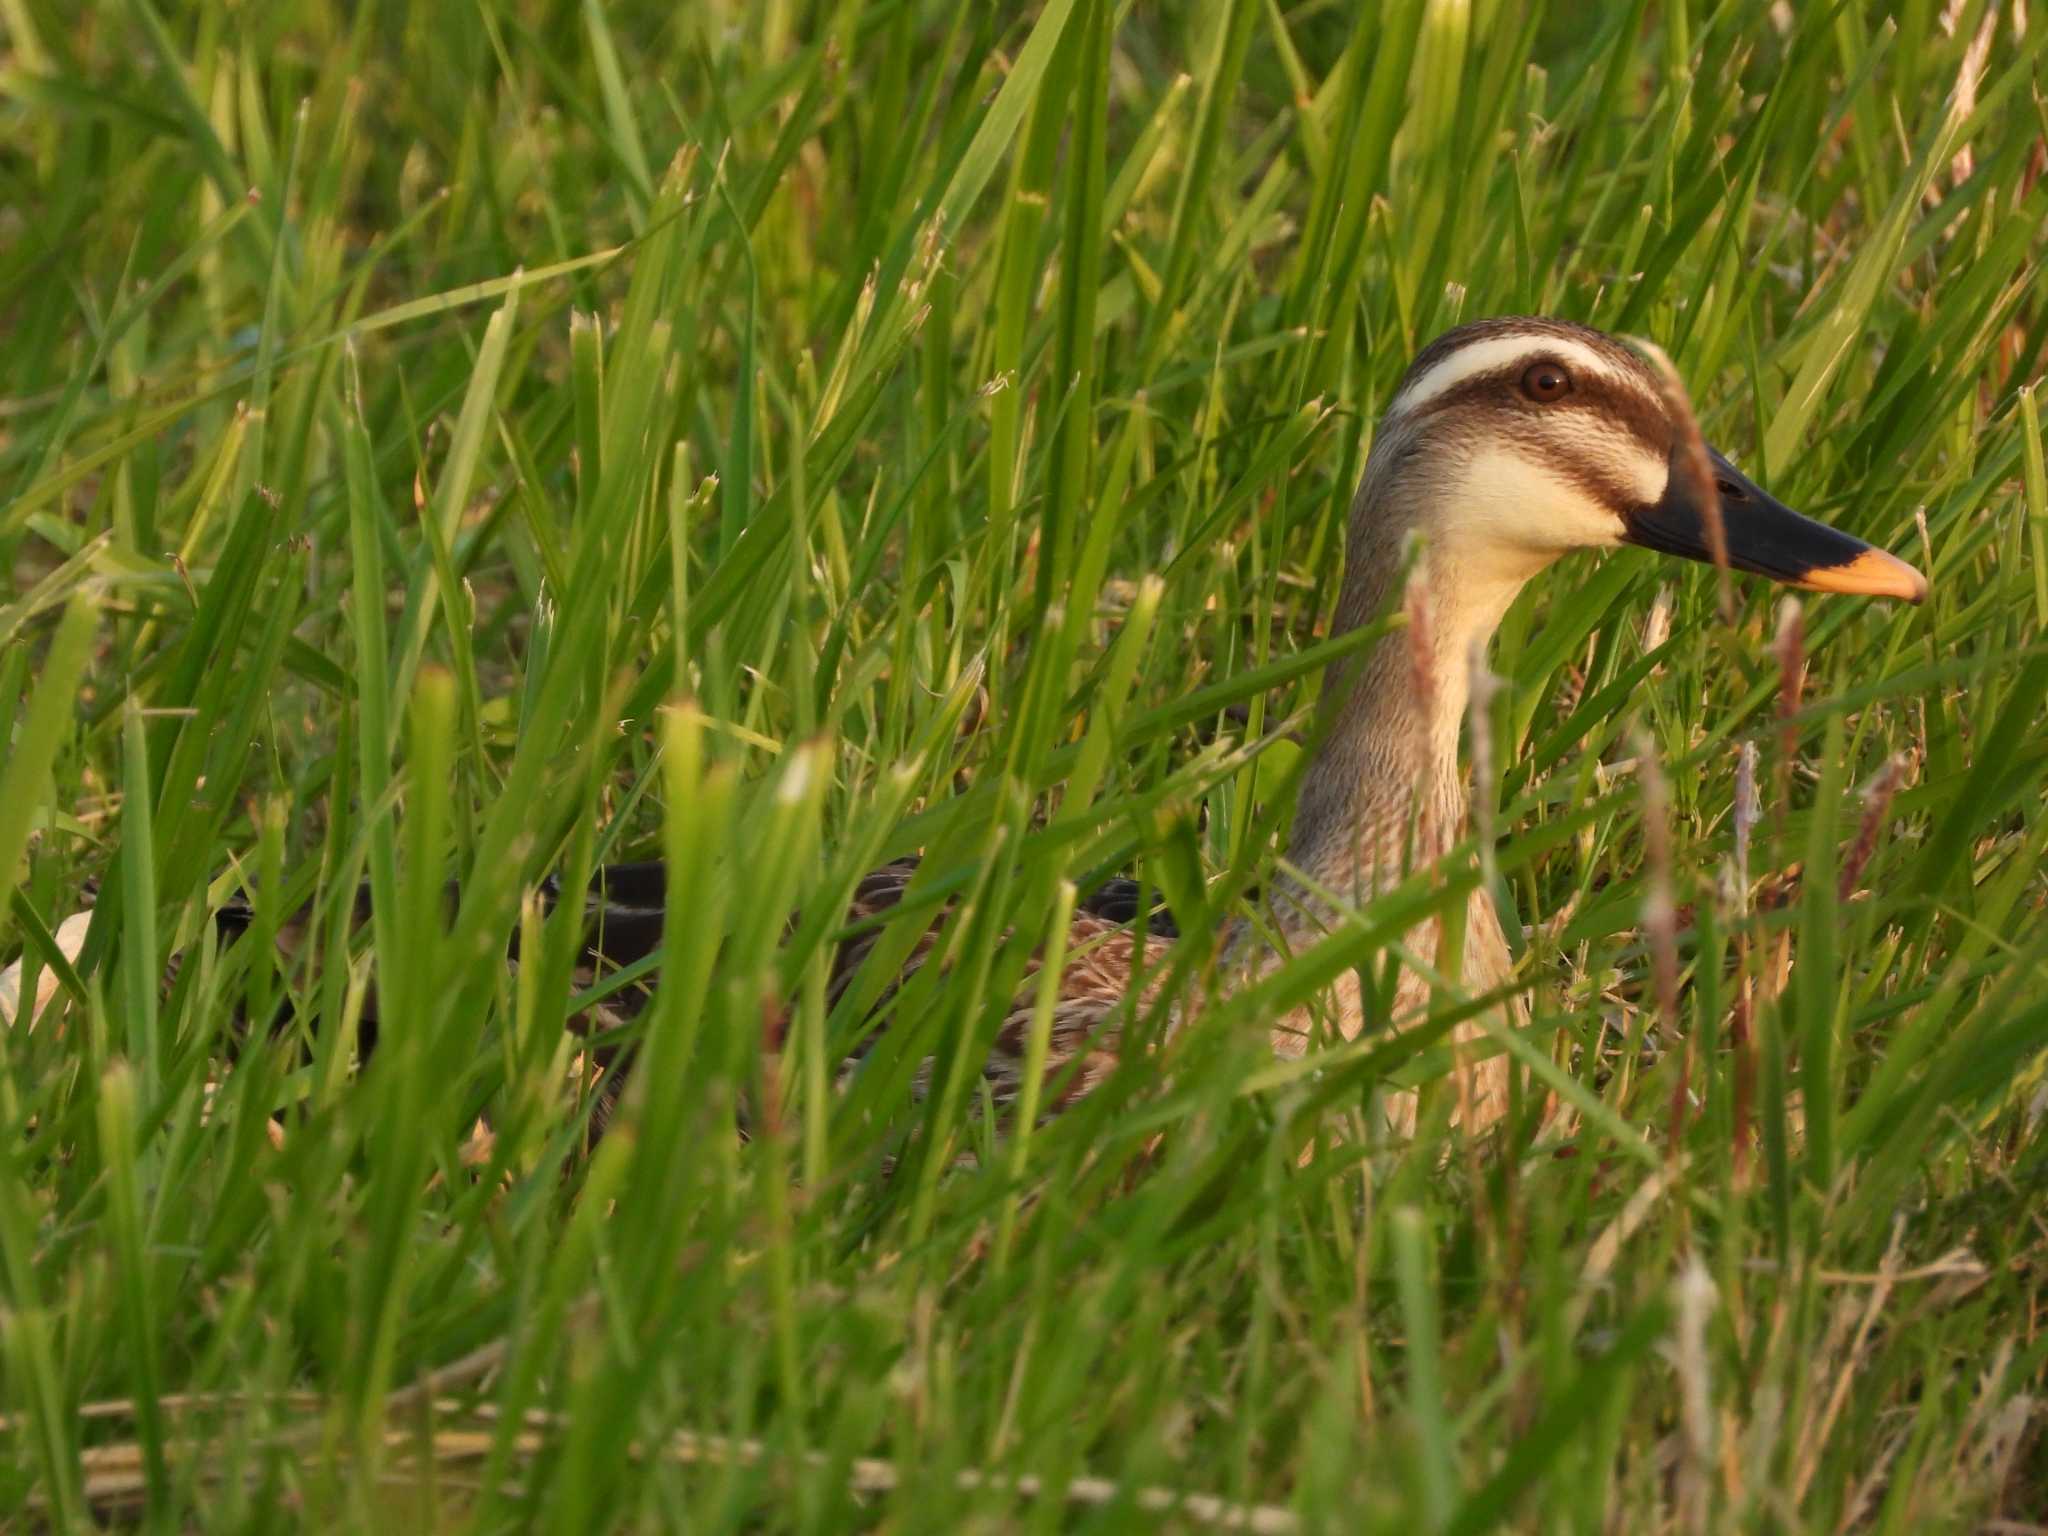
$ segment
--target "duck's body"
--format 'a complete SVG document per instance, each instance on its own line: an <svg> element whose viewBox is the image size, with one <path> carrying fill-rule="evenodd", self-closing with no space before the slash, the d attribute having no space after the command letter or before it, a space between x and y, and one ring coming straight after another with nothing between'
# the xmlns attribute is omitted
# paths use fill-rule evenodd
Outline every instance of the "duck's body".
<svg viewBox="0 0 2048 1536"><path fill-rule="evenodd" d="M1436 340L1411 364L1377 430L1349 519L1346 578L1334 622L1340 634L1402 607L1408 624L1329 677L1317 745L1303 782L1286 859L1267 889L1265 924L1237 923L1222 941L1227 986L1318 942L1354 906L1439 860L1468 830L1459 744L1475 671L1498 624L1525 583L1566 552L1634 542L1700 560L1711 559L1711 519L1723 521L1728 563L1807 588L1920 598L1925 582L1901 561L1787 510L1700 443L1675 381L1643 356L1603 334L1559 321L1514 318L1469 324ZM1118 1060L1118 1026L1129 1016L1135 977L1143 1007L1171 957L1172 928L1137 919L1127 889L1109 889L1084 902L1070 933L1038 1103L1049 1112L1094 1086ZM909 860L879 869L859 886L828 984L833 1005L861 974L885 912L900 900L917 866ZM1298 1056L1323 1032L1356 1039L1368 1023L1355 972L1347 972L1328 996L1269 1023L1276 1053ZM1499 992L1512 976L1511 951L1490 894L1475 890L1466 910L1458 981L1471 996ZM983 1074L999 1106L1021 1098L1039 970L1035 955L994 1034ZM1505 1058L1479 1051L1461 1070L1456 1112L1470 1127L1488 1124L1506 1108ZM1441 935L1433 921L1406 936L1403 947L1418 964L1401 971L1392 996L1391 1027L1421 1016ZM924 961L946 913L939 909L901 969L874 997L878 1009ZM1413 1094L1387 1097L1393 1129L1413 1126ZM617 963L628 962L615 929L592 946ZM608 893L592 906L598 925L618 899ZM1519 995L1502 1006L1512 1024L1526 1008ZM1468 1022L1454 1038L1471 1041L1485 1026Z"/></svg>
<svg viewBox="0 0 2048 1536"><path fill-rule="evenodd" d="M1222 941L1227 986L1317 942L1354 905L1432 863L1466 835L1466 802L1458 746L1473 674L1497 625L1524 584L1562 554L1630 542L1705 561L1722 523L1728 564L1815 589L1920 598L1926 583L1908 565L1782 507L1701 443L1673 380L1631 349L1591 329L1550 320L1511 318L1466 325L1434 341L1410 366L1380 422L1350 515L1345 582L1334 620L1340 633L1403 607L1409 623L1332 674L1285 861L1265 890L1266 924L1239 923ZM1039 1102L1048 1111L1092 1087L1114 1063L1135 977L1159 978L1175 943L1170 927L1133 919L1128 891L1112 890L1083 905L1069 939ZM602 869L591 889L582 984L659 947L666 882L658 864ZM862 972L884 913L900 901L916 865L911 860L879 869L859 885L828 987L834 1004ZM984 1075L999 1104L1021 1097L1038 976L1035 957L996 1031ZM1473 995L1498 990L1513 972L1509 948L1491 898L1478 891L1466 910L1460 982ZM1352 972L1327 997L1270 1024L1275 1051L1298 1056L1323 1028L1354 1039L1368 1016ZM1487 1124L1505 1108L1505 1068L1497 1057L1467 1067L1457 1102L1468 1125ZM1424 973L1409 968L1396 983L1391 1026L1418 1016L1430 993ZM593 1009L589 1025L625 1024L643 1006L651 976ZM879 1008L927 958L946 911L938 908L898 975L875 992ZM1439 939L1433 922L1406 936L1405 950L1430 967ZM1396 1127L1412 1119L1412 1094L1391 1100Z"/></svg>
<svg viewBox="0 0 2048 1536"><path fill-rule="evenodd" d="M1136 986L1140 1007L1150 1002L1179 931L1163 908L1140 913L1136 884L1118 879L1093 892L1078 906L1070 928L1056 1005L1052 1012L1039 1104L1042 1112L1052 1113L1096 1086L1117 1063L1118 1031L1137 974L1149 978ZM607 866L597 872L587 906L588 924L576 979L580 988L594 988L605 972L631 966L659 948L665 875L659 862ZM858 882L843 919L849 935L835 947L824 990L828 1012L863 978L863 968L917 875L920 859L908 856L872 870ZM992 1102L1004 1108L1022 1099L1042 956L1028 956L1018 992L998 1025L983 1072ZM900 990L928 960L955 904L935 906L895 974L880 983L867 1004L872 1014L885 1014ZM596 1033L623 1026L635 1019L653 995L651 978L616 992L574 1023ZM608 1084L600 1100L600 1115L608 1115L617 1084ZM869 1034L847 1065L856 1065L874 1041ZM919 1069L915 1087L924 1090L925 1069Z"/></svg>

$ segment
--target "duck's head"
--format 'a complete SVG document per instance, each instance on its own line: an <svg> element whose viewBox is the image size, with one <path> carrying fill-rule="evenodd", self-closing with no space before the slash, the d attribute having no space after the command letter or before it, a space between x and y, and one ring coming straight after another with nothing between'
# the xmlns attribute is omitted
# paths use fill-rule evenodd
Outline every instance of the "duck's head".
<svg viewBox="0 0 2048 1536"><path fill-rule="evenodd" d="M1360 514L1403 507L1398 522L1420 533L1449 580L1511 589L1564 552L1632 544L1699 561L1711 561L1711 497L1717 490L1728 564L1798 588L1923 600L1928 583L1916 568L1851 536L1800 515L1773 498L1711 447L1700 457L1684 404L1646 357L1602 332L1548 318L1501 318L1466 324L1439 337L1419 354L1400 383L1376 435L1361 493ZM1383 515L1371 517L1383 534L1393 530Z"/></svg>

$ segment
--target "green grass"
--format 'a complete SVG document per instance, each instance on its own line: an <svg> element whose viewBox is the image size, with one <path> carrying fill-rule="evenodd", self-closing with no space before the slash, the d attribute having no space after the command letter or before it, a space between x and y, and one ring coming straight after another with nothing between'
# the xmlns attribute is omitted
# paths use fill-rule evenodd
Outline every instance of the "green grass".
<svg viewBox="0 0 2048 1536"><path fill-rule="evenodd" d="M1214 1502L1162 1517L1143 1488L1259 1507L1270 1530L1934 1530L2042 1517L2048 936L2048 510L2035 394L2048 344L2040 7L1842 4L1570 4L881 0L646 3L0 0L0 830L0 953L36 955L97 879L93 931L38 1025L0 1035L0 1495L10 1526L138 1519L154 1528L1204 1529ZM1834 597L1803 605L1804 690L1781 677L1776 591L1743 579L1724 623L1710 572L1628 553L1561 564L1516 605L1495 647L1496 864L1534 1008L1513 1122L1477 1146L1449 1128L1442 1050L1372 1042L1302 1071L1265 1060L1250 1005L1226 1006L1030 1137L993 1145L972 1070L1026 959L1094 878L1132 870L1219 922L1274 859L1371 423L1414 348L1461 316L1548 311L1664 343L1718 442L1786 500L1916 560L1935 584L1920 610ZM589 1151L564 1036L573 931L523 903L541 875L662 848L687 876L622 1122ZM853 878L909 850L963 902L856 1086L827 1089L855 1018L826 1016L822 970ZM1668 785L1672 894L1695 907L1676 1018L1661 1016L1645 934L1644 755ZM1356 964L1479 876L1468 844L1436 886L1384 900L1276 985ZM329 965L279 968L261 942L215 949L208 912L241 888L268 926L314 897ZM1361 1141L1364 1109L1387 1076L1426 1087L1414 1145ZM347 1027L373 969L389 1024L359 1071ZM1753 746L1763 805L1736 878L1738 760ZM288 992L292 1034L248 1045L235 1020ZM378 916L348 965L347 897L366 878ZM1899 754L1904 785L1873 815L1859 791ZM523 921L534 961L509 977L498 946ZM1643 649L1660 590L1672 638Z"/></svg>

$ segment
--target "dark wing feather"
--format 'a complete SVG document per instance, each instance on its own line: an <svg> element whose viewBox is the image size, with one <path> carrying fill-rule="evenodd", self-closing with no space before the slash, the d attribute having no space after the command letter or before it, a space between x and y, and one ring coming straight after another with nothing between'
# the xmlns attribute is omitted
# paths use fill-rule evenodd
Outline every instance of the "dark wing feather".
<svg viewBox="0 0 2048 1536"><path fill-rule="evenodd" d="M1156 888L1148 888L1138 881L1125 877L1114 877L1079 900L1078 910L1116 925L1131 924L1139 919L1143 899L1148 895L1153 899L1144 914L1147 931L1158 938L1177 939L1182 934L1177 919L1167 907Z"/></svg>

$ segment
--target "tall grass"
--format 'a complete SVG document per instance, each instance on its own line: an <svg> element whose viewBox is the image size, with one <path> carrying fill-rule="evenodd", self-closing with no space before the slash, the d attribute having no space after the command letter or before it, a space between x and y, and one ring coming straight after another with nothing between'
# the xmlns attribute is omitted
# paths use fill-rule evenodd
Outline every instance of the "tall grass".
<svg viewBox="0 0 2048 1536"><path fill-rule="evenodd" d="M2024 3L1562 5L913 0L431 5L0 2L0 557L0 942L58 980L41 1018L0 1035L0 1497L21 1522L196 1528L1184 1529L1959 1530L2042 1515L2043 1045L2048 1043L2048 514L2040 426L2044 16ZM1123 1069L1073 1112L998 1142L975 1070L1028 958L1102 875L1133 871L1206 933L1270 870L1324 663L1347 503L1386 393L1415 348L1458 318L1548 312L1660 340L1689 380L1708 434L1784 498L1928 568L1923 609L1738 586L1726 621L1710 573L1627 553L1559 565L1510 613L1493 654L1491 861L1472 845L1158 1051L1159 1016L1133 1016ZM1281 1065L1261 1051L1260 1007L1358 965L1491 879L1533 1004L1511 1120L1479 1146L1452 1129L1442 1028ZM593 1150L575 1036L574 923L531 899L539 878L659 850L677 873L658 992L633 1036L637 1086ZM939 953L883 1010L890 1027L847 1088L832 1086L880 980L828 1011L824 970L858 874L914 850L923 872L876 952L900 956L949 899ZM1665 817L1682 986L1661 1010L1645 931L1647 805ZM213 939L212 908L241 890L262 940L310 899L306 963ZM1414 1143L1367 1136L1367 1107L1389 1082L1424 1089ZM93 881L94 920L73 966L49 933ZM358 1070L352 1028L374 974L383 1034ZM1199 939L1165 982L1181 998L1204 987ZM349 936L358 882L375 892L372 931Z"/></svg>

